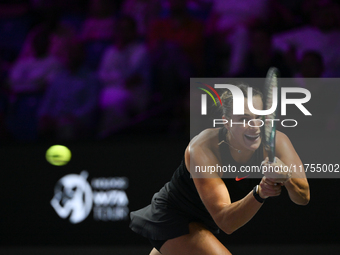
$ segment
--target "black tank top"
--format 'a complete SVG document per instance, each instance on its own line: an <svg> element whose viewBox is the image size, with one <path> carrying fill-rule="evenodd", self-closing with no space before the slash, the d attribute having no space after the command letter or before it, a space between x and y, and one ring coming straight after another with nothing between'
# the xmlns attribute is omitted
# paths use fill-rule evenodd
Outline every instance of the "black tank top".
<svg viewBox="0 0 340 255"><path fill-rule="evenodd" d="M179 166L173 175L171 181L166 184L164 188L168 191L168 203L169 209L174 209L184 216L188 217L190 222L196 221L204 223L213 233L218 233L218 228L214 221L202 202L189 172L186 167L184 158ZM232 202L239 200L248 194L256 184L259 184L259 179L254 179L249 177L241 181L237 181L234 179L222 179L225 183L228 189ZM219 130L219 142L223 143L219 144L222 162L222 165L234 165L239 168L241 165L234 160L231 155L228 144L224 143L222 141L226 138L227 131L224 127ZM256 165L260 166L263 159L263 147L262 144L254 153L249 161L245 165Z"/></svg>

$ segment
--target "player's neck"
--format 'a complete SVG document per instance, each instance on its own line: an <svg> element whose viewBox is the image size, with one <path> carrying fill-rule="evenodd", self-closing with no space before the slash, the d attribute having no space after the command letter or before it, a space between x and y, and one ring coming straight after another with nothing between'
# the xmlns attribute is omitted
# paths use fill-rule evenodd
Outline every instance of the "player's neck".
<svg viewBox="0 0 340 255"><path fill-rule="evenodd" d="M233 140L229 132L226 137L226 142L229 146L230 153L232 157L236 162L241 163L245 163L249 161L252 156L254 152L250 150L242 148L241 145L240 145Z"/></svg>
<svg viewBox="0 0 340 255"><path fill-rule="evenodd" d="M243 150L239 153L231 148L230 149L230 153L232 157L236 162L241 164L244 163L248 162L251 158L254 153L254 151L247 150Z"/></svg>

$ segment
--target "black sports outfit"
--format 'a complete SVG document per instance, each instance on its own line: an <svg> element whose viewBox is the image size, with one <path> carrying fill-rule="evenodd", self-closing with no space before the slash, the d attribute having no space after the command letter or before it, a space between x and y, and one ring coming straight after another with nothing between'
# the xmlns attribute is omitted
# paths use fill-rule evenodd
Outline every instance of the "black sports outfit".
<svg viewBox="0 0 340 255"><path fill-rule="evenodd" d="M166 183L162 189L157 193L155 193L151 201L151 204L137 211L131 212L130 216L131 218L130 228L135 232L149 239L152 245L159 251L160 247L169 239L175 238L189 233L189 222L199 222L205 225L206 228L215 234L219 233L219 229L202 202L197 191L193 181L183 159L180 165L173 175L170 182ZM241 199L249 193L255 185L259 183L259 179L253 179L249 178L239 181L223 178L233 202ZM231 156L228 144L222 142L219 146L222 160L222 165L234 165L239 168L241 164L237 163ZM241 165L256 165L260 166L263 159L263 147L262 143L247 163ZM224 128L219 129L219 142L226 139L227 130Z"/></svg>

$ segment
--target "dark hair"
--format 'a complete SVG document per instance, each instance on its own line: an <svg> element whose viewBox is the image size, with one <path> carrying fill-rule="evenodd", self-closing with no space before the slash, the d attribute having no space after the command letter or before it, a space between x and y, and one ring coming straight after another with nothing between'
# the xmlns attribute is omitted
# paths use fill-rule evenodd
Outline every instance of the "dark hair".
<svg viewBox="0 0 340 255"><path fill-rule="evenodd" d="M232 114L233 110L233 96L230 90L226 90L221 96L222 106L220 107L222 111L222 112L226 119L231 119ZM234 85L237 87L243 92L245 98L249 97L247 91L249 86L244 84L240 84L238 85ZM263 98L262 92L258 89L259 88L253 87L253 88L253 97L256 96L260 96L262 100Z"/></svg>

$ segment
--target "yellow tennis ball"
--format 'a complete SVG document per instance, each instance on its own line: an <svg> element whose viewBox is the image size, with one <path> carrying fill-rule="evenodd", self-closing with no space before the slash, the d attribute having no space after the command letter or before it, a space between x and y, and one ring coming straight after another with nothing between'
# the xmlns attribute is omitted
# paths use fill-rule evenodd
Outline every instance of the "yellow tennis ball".
<svg viewBox="0 0 340 255"><path fill-rule="evenodd" d="M53 165L60 166L67 164L70 161L71 157L71 153L69 149L65 146L61 145L53 145L47 150L46 155L46 160Z"/></svg>

